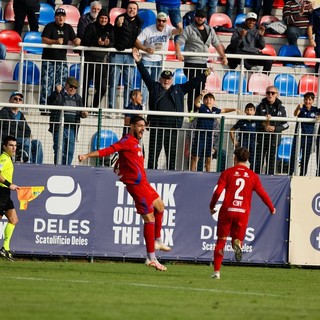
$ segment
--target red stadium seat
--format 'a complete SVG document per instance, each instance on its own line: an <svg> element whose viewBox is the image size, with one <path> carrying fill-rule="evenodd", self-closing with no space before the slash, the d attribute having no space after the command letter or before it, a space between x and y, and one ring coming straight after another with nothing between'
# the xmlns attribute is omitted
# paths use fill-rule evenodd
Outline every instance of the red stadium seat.
<svg viewBox="0 0 320 320"><path fill-rule="evenodd" d="M248 83L248 91L254 93L252 94L257 94L261 95L265 94L266 90L267 87L272 85L273 84L269 76L263 73L253 73L250 77Z"/></svg>
<svg viewBox="0 0 320 320"><path fill-rule="evenodd" d="M168 47L168 51L175 51L175 47L174 40L170 39L169 38ZM180 61L176 58L176 54L169 54L171 55L167 55L166 58L167 61Z"/></svg>
<svg viewBox="0 0 320 320"><path fill-rule="evenodd" d="M14 82L12 81L13 73L13 69L12 65L9 61L5 60L0 60L0 82Z"/></svg>
<svg viewBox="0 0 320 320"><path fill-rule="evenodd" d="M22 40L21 37L16 31L12 30L4 30L0 31L0 43L4 44L6 47L7 52L21 53L21 47L18 46L18 43L23 41Z"/></svg>
<svg viewBox="0 0 320 320"><path fill-rule="evenodd" d="M13 1L9 1L6 6L5 8L4 15L4 20L8 22L12 22L15 21L15 17L13 7ZM26 24L28 23L27 16L24 21L25 25Z"/></svg>
<svg viewBox="0 0 320 320"><path fill-rule="evenodd" d="M212 72L207 78L206 80L205 89L213 93L226 93L226 91L222 91L222 83L221 79L217 73L216 72Z"/></svg>
<svg viewBox="0 0 320 320"><path fill-rule="evenodd" d="M316 54L313 46L307 46L304 51L303 56L303 57L308 58L316 58ZM314 67L316 64L316 62L310 62L306 61L304 62L306 66L310 67Z"/></svg>
<svg viewBox="0 0 320 320"><path fill-rule="evenodd" d="M298 93L300 94L304 94L307 92L312 92L316 95L317 95L318 89L318 77L314 75L303 75L300 80L299 82L298 89Z"/></svg>
<svg viewBox="0 0 320 320"><path fill-rule="evenodd" d="M275 8L280 9L284 7L284 0L274 0L273 3L273 8Z"/></svg>
<svg viewBox="0 0 320 320"><path fill-rule="evenodd" d="M80 12L79 12L78 8L72 5L62 5L58 7L61 8L63 8L66 12L66 18L65 22L69 24L74 27L77 27L80 16Z"/></svg>
<svg viewBox="0 0 320 320"><path fill-rule="evenodd" d="M264 50L263 48L262 53L268 55L273 56L277 56L277 53L274 47L270 44L266 44ZM280 62L282 61L274 61L273 64L273 66L282 66L284 65Z"/></svg>
<svg viewBox="0 0 320 320"><path fill-rule="evenodd" d="M117 7L115 7L111 9L109 13L110 18L110 22L113 26L114 24L117 16L119 16L121 14L126 12L126 9Z"/></svg>
<svg viewBox="0 0 320 320"><path fill-rule="evenodd" d="M228 28L232 29L232 22L231 20L226 14L222 13L213 13L211 17L209 23L210 26L215 27L222 26L220 27ZM220 34L231 35L231 32L217 32L217 34Z"/></svg>
<svg viewBox="0 0 320 320"><path fill-rule="evenodd" d="M259 23L261 25L262 23L266 23L268 24L272 22L279 21L279 19L275 16L274 16L267 15L262 17ZM267 34L266 32L265 37L278 38L286 38L286 35L284 34Z"/></svg>

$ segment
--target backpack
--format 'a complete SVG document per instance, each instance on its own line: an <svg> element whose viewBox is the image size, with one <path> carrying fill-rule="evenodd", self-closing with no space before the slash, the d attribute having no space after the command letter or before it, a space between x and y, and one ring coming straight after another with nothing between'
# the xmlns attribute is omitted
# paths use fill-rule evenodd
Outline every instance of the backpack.
<svg viewBox="0 0 320 320"><path fill-rule="evenodd" d="M277 35L285 34L287 29L287 27L283 20L278 20L280 21L275 21L271 23L264 23L262 24L266 29L265 33L268 34L279 34Z"/></svg>

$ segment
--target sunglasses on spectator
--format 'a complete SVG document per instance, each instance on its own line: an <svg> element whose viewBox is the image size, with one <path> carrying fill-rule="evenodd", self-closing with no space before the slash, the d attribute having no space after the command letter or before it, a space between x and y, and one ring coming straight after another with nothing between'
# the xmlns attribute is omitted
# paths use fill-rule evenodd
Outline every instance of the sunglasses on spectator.
<svg viewBox="0 0 320 320"><path fill-rule="evenodd" d="M157 19L157 22L162 23L166 23L166 20Z"/></svg>
<svg viewBox="0 0 320 320"><path fill-rule="evenodd" d="M18 97L14 97L13 100L16 101L23 101L23 99Z"/></svg>
<svg viewBox="0 0 320 320"><path fill-rule="evenodd" d="M274 95L278 92L267 91L266 94L269 94Z"/></svg>
<svg viewBox="0 0 320 320"><path fill-rule="evenodd" d="M77 86L72 85L68 83L70 88L73 89L77 89Z"/></svg>

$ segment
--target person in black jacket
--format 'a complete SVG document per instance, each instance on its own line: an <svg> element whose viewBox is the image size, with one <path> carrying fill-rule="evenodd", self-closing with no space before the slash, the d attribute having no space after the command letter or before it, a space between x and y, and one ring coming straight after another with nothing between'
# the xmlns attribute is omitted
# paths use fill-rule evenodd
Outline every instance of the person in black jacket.
<svg viewBox="0 0 320 320"><path fill-rule="evenodd" d="M114 108L115 106L116 89L119 83L120 75L120 70L124 88L124 101L123 105L128 105L129 101L129 93L133 88L134 66L134 61L130 53L121 53L117 52L110 54L110 75L109 82L110 86L109 95L109 108ZM137 2L130 1L128 5L125 13L120 15L116 18L114 28L115 40L115 48L119 51L133 48L138 35L140 34L143 22L137 14L139 8Z"/></svg>
<svg viewBox="0 0 320 320"><path fill-rule="evenodd" d="M141 61L141 56L137 48L133 48L133 57L137 64L137 67L141 74L141 76L149 91L149 111L156 111L179 112L184 112L184 96L189 93L197 86L206 81L206 77L210 75L212 68L206 69L204 73L190 79L186 83L173 85L173 75L171 71L165 70L161 73L159 82L153 79ZM166 154L166 169L175 170L176 157L177 147L178 129L182 127L183 117L179 116L171 116L149 115L148 120L150 126L149 147L148 169L158 169L158 160L163 144Z"/></svg>
<svg viewBox="0 0 320 320"><path fill-rule="evenodd" d="M85 51L85 61L92 62L95 63L86 63L84 69L84 74L83 91L82 95L83 99L83 103L86 107L87 101L87 90L91 80L93 80L93 84L95 91L94 97L92 105L94 108L98 108L100 102L106 91L106 86L108 70L106 61L107 52L103 51L93 51ZM114 27L109 22L109 16L106 9L101 9L95 22L86 27L82 43L85 46L104 48L109 48L114 46Z"/></svg>
<svg viewBox="0 0 320 320"><path fill-rule="evenodd" d="M74 155L75 143L78 130L80 123L80 119L88 117L88 112L71 110L51 110L50 117L49 132L51 132L53 136L54 164L71 165ZM60 85L56 85L56 90L48 97L48 105L70 106L81 107L83 106L81 96L76 93L79 84L76 78L72 77L68 77L65 84L64 88ZM59 148L62 144L62 155L59 155ZM62 119L64 124L63 128L61 126ZM61 136L63 141L59 141ZM63 129L63 132L59 131Z"/></svg>
<svg viewBox="0 0 320 320"><path fill-rule="evenodd" d="M273 86L266 87L266 98L263 98L260 104L256 108L255 116L266 116L266 121L256 121L256 130L257 134L256 139L256 156L254 162L254 171L259 174L261 174L265 159L266 162L266 174L274 175L276 166L276 153L281 140L281 132L289 128L289 124L285 121L277 121L276 117L288 117L285 108L282 104L281 100L278 99L278 89Z"/></svg>

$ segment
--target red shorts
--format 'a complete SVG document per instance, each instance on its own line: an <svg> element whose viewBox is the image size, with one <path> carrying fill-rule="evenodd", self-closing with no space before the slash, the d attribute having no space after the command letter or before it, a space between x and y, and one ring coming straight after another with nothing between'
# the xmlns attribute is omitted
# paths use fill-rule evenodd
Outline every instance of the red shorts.
<svg viewBox="0 0 320 320"><path fill-rule="evenodd" d="M127 190L134 200L136 209L137 209L137 213L142 214L154 213L153 201L160 197L159 196L158 194L151 186L147 181L146 181L136 185L126 185Z"/></svg>
<svg viewBox="0 0 320 320"><path fill-rule="evenodd" d="M245 213L225 211L220 209L217 228L217 236L221 238L226 237L230 235L232 239L238 239L242 242L244 240L249 216Z"/></svg>

